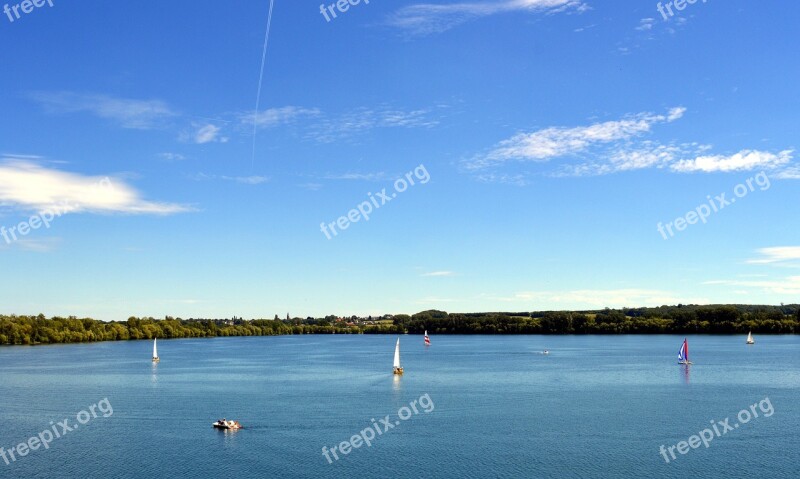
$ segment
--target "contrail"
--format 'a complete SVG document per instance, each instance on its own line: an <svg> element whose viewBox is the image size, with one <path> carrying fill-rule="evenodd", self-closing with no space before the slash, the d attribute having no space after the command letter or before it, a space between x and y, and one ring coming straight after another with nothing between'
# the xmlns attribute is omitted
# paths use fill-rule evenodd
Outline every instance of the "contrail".
<svg viewBox="0 0 800 479"><path fill-rule="evenodd" d="M251 171L254 167L256 147L257 121L258 112L260 104L260 99L263 81L264 71L270 31L273 10L274 0L270 0L270 4L267 25L263 49L261 66L257 92L256 105L254 115L253 140L251 166Z"/></svg>

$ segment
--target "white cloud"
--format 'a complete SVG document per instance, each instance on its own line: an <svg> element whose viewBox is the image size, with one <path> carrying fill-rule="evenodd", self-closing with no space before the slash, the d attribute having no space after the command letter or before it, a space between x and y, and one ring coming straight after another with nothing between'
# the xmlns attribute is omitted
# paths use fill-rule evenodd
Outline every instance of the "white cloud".
<svg viewBox="0 0 800 479"><path fill-rule="evenodd" d="M419 276L426 277L448 277L453 276L456 274L454 272L450 271L434 271L436 272L431 272L422 274Z"/></svg>
<svg viewBox="0 0 800 479"><path fill-rule="evenodd" d="M629 150L621 150L611 157L610 161L616 171L623 171L662 166L675 160L682 150L678 147L645 142L642 148Z"/></svg>
<svg viewBox="0 0 800 479"><path fill-rule="evenodd" d="M664 145L654 141L647 140L637 143L631 143L624 145L593 162L574 165L565 165L557 176L584 176L599 175L650 168L664 168L687 156L698 155L708 150L711 146L696 144Z"/></svg>
<svg viewBox="0 0 800 479"><path fill-rule="evenodd" d="M217 180L228 181L250 185L259 185L268 182L272 178L265 176L237 176L215 175L210 175L203 173L199 173L191 177L197 181Z"/></svg>
<svg viewBox="0 0 800 479"><path fill-rule="evenodd" d="M41 212L48 210L55 210L67 213L84 212L105 213L158 214L172 214L191 210L188 207L176 204L151 202L141 198L139 193L119 179L111 179L107 177L92 177L43 167L33 162L12 159L0 162L0 205L21 210Z"/></svg>
<svg viewBox="0 0 800 479"><path fill-rule="evenodd" d="M208 124L200 127L196 132L193 139L195 143L200 144L204 144L217 141L224 142L228 140L225 138L218 138L221 129L213 124Z"/></svg>
<svg viewBox="0 0 800 479"><path fill-rule="evenodd" d="M506 302L530 304L541 303L545 304L562 305L567 309L588 308L594 309L607 307L612 308L648 306L657 306L671 304L698 304L709 303L705 298L686 298L675 293L661 290L654 290L630 288L626 289L591 290L549 291L522 292L509 297L499 297L494 299Z"/></svg>
<svg viewBox="0 0 800 479"><path fill-rule="evenodd" d="M232 181L244 184L252 185L256 185L261 184L268 182L270 178L266 176L258 176L254 175L252 176L237 176L239 177L221 176L220 178L227 181Z"/></svg>
<svg viewBox="0 0 800 479"><path fill-rule="evenodd" d="M295 106L286 106L284 107L272 108L254 113L240 114L240 121L245 124L252 126L255 121L255 125L261 128L268 128L290 123L304 117L315 117L320 115L320 110L315 108L307 108Z"/></svg>
<svg viewBox="0 0 800 479"><path fill-rule="evenodd" d="M51 113L62 114L84 112L92 114L98 117L116 122L125 128L138 129L150 129L162 127L167 119L179 115L165 103L159 100L140 100L120 98L99 94L81 94L70 92L33 92L31 97Z"/></svg>
<svg viewBox="0 0 800 479"><path fill-rule="evenodd" d="M759 281L733 280L718 280L705 282L706 285L713 285L746 287L758 289L765 293L769 293L785 295L796 295L800 294L800 276L790 276L778 281L771 281L767 280Z"/></svg>
<svg viewBox="0 0 800 479"><path fill-rule="evenodd" d="M58 238L44 238L40 239L24 238L19 238L12 244L24 250L34 252L44 253L54 251L59 245L62 239Z"/></svg>
<svg viewBox="0 0 800 479"><path fill-rule="evenodd" d="M723 172L750 171L756 169L774 169L792 162L794 150L784 150L777 154L765 151L749 150L743 150L730 156L720 155L714 155L700 156L694 159L677 161L671 168L678 172Z"/></svg>
<svg viewBox="0 0 800 479"><path fill-rule="evenodd" d="M482 1L442 4L418 4L402 7L389 17L388 25L404 30L414 35L426 35L445 31L468 21L497 14L511 12L554 13L570 10L579 12L588 8L586 4L577 0L502 0L498 1Z"/></svg>
<svg viewBox="0 0 800 479"><path fill-rule="evenodd" d="M486 173L480 173L474 176L479 181L485 183L492 183L507 184L517 186L525 186L529 183L523 174L508 174Z"/></svg>
<svg viewBox="0 0 800 479"><path fill-rule="evenodd" d="M182 161L186 159L184 155L176 153L164 152L166 153L160 153L158 156L163 160L172 162L173 161Z"/></svg>
<svg viewBox="0 0 800 479"><path fill-rule="evenodd" d="M688 110L684 107L673 107L664 114L640 113L618 120L606 121L578 127L549 127L529 133L521 133L499 143L487 153L463 161L461 165L479 181L524 185L529 183L529 173L499 172L499 168L510 163L545 163L558 159L565 160L552 170L541 172L544 176L561 177L594 176L620 172L655 168L680 173L704 173L749 171L759 169L770 171L772 177L779 179L800 179L800 166L793 164L794 150L788 149L777 153L755 150L745 150L729 155L710 155L711 146L697 143L665 144L641 137L651 133L655 125L674 122L682 118Z"/></svg>
<svg viewBox="0 0 800 479"><path fill-rule="evenodd" d="M783 247L774 247L762 248L756 251L762 256L759 258L751 259L747 261L747 263L754 264L772 264L789 262L794 261L800 261L800 246L785 246Z"/></svg>
<svg viewBox="0 0 800 479"><path fill-rule="evenodd" d="M656 115L649 113L641 113L625 119L592 124L588 126L568 128L562 127L550 127L530 133L522 133L501 142L487 156L472 161L467 165L469 169L480 169L510 160L543 162L559 157L584 153L592 147L627 140L650 131L654 124L674 121L682 117L686 109L682 107L670 109L667 115Z"/></svg>
<svg viewBox="0 0 800 479"><path fill-rule="evenodd" d="M669 110L667 118L667 122L672 122L682 118L685 113L688 109L685 107L674 107Z"/></svg>
<svg viewBox="0 0 800 479"><path fill-rule="evenodd" d="M800 179L800 166L791 166L783 169L771 175L777 179Z"/></svg>
<svg viewBox="0 0 800 479"><path fill-rule="evenodd" d="M386 178L386 174L383 172L379 172L375 173L348 173L336 175L327 175L323 177L324 179L335 180L349 180L372 181L377 181L382 180Z"/></svg>
<svg viewBox="0 0 800 479"><path fill-rule="evenodd" d="M325 118L311 128L310 137L321 142L331 142L343 139L363 132L380 128L428 128L438 125L439 121L429 117L430 110L426 109L410 110L399 110L384 107L375 109L367 108L358 108L336 117Z"/></svg>
<svg viewBox="0 0 800 479"><path fill-rule="evenodd" d="M652 29L654 25L656 19L652 18L644 18L640 20L639 26L636 27L636 30L641 31L648 31Z"/></svg>

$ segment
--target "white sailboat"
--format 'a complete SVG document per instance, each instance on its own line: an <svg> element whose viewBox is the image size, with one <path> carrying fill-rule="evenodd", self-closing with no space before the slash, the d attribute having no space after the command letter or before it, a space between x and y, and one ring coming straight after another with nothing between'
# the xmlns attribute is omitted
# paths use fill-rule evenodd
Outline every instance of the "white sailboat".
<svg viewBox="0 0 800 479"><path fill-rule="evenodd" d="M425 330L424 339L424 343L426 346L430 346L431 342L427 332L427 330Z"/></svg>
<svg viewBox="0 0 800 479"><path fill-rule="evenodd" d="M755 342L752 336L752 332L749 332L748 335L746 342L746 344L751 345L753 345Z"/></svg>
<svg viewBox="0 0 800 479"><path fill-rule="evenodd" d="M393 371L395 375L402 375L404 371L400 364L400 342L399 337L396 344L393 366Z"/></svg>
<svg viewBox="0 0 800 479"><path fill-rule="evenodd" d="M158 357L157 346L157 339L154 339L153 352L152 362L160 362L160 358Z"/></svg>

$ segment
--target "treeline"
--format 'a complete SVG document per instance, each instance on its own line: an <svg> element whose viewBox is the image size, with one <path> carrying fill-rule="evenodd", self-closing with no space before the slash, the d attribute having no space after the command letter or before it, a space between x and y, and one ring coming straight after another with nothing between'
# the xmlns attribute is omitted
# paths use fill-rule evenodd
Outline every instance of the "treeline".
<svg viewBox="0 0 800 479"><path fill-rule="evenodd" d="M184 319L168 317L162 320L132 317L122 322L103 322L88 318L0 315L0 345L20 345L107 341L235 336L265 336L299 334L419 334L426 330L431 334L746 334L749 330L756 334L800 334L800 309L799 305L773 306L721 305L709 306L679 305L654 308L630 308L587 311L554 311L457 314L434 310L421 312L413 315L397 315L388 320L371 321L345 320L334 317L278 320L208 319Z"/></svg>
<svg viewBox="0 0 800 479"><path fill-rule="evenodd" d="M402 329L392 324L385 324L362 326L349 325L343 321L334 323L317 319L267 320L263 319L248 321L241 319L226 320L206 319L184 319L168 317L162 320L132 317L123 322L104 322L88 318L60 317L47 318L41 314L37 316L8 316L0 315L0 345L22 345L151 339L155 338L164 339L240 336L266 336L300 334L348 334L371 333L403 333Z"/></svg>
<svg viewBox="0 0 800 479"><path fill-rule="evenodd" d="M546 311L530 313L503 313L451 314L435 310L418 313L412 316L396 316L394 322L410 333L421 333L426 330L431 334L745 334L750 331L760 334L800 334L800 309L799 305L777 306L724 305L703 306L679 305L654 308L637 308L609 309L590 311Z"/></svg>

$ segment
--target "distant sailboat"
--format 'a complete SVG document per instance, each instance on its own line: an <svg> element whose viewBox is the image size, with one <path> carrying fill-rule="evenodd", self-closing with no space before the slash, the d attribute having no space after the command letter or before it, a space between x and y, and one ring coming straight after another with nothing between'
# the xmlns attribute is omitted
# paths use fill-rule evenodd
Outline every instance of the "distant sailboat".
<svg viewBox="0 0 800 479"><path fill-rule="evenodd" d="M395 349L393 367L393 371L395 375L402 375L404 371L400 364L400 341L398 337Z"/></svg>
<svg viewBox="0 0 800 479"><path fill-rule="evenodd" d="M160 358L158 357L157 346L157 339L154 339L153 352L152 362L160 362Z"/></svg>
<svg viewBox="0 0 800 479"><path fill-rule="evenodd" d="M755 342L752 336L752 333L750 332L749 331L748 336L746 342L746 344L751 345L753 345Z"/></svg>
<svg viewBox="0 0 800 479"><path fill-rule="evenodd" d="M679 351L679 364L688 365L694 364L689 360L688 342L687 339L685 339Z"/></svg>
<svg viewBox="0 0 800 479"><path fill-rule="evenodd" d="M424 339L424 343L426 346L430 346L431 342L430 343L430 339L428 335L427 330L425 332Z"/></svg>

